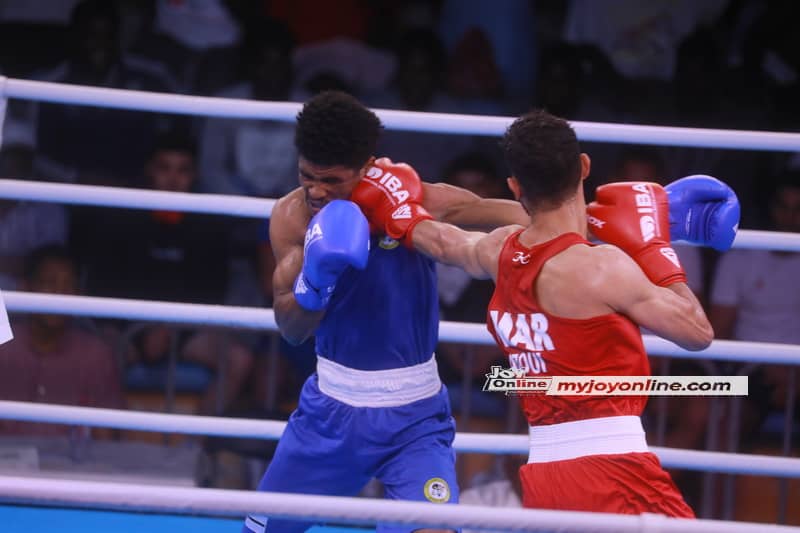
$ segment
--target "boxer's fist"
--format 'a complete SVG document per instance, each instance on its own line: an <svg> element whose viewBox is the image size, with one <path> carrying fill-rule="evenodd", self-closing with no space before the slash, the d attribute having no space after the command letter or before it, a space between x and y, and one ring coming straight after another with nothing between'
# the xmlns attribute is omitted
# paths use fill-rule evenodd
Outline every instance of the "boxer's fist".
<svg viewBox="0 0 800 533"><path fill-rule="evenodd" d="M294 284L294 294L298 304L306 310L317 311L326 307L331 297L338 279L344 270L351 266L358 269L364 269L367 263L369 248L369 224L357 205L345 200L333 200L311 219L305 237L303 267Z"/></svg>
<svg viewBox="0 0 800 533"><path fill-rule="evenodd" d="M433 217L422 207L423 191L422 182L414 169L405 163L394 163L386 157L375 161L352 193L351 198L362 210L369 221L372 230L384 233L393 239L402 241L405 245L411 247L411 233L415 225L421 221Z"/></svg>
<svg viewBox="0 0 800 533"><path fill-rule="evenodd" d="M605 184L597 189L596 200L587 207L588 220L594 235L605 242L618 246L635 260L654 283L663 286L686 280L685 274L674 251L670 246L669 211L666 191L657 183L637 182Z"/></svg>
<svg viewBox="0 0 800 533"><path fill-rule="evenodd" d="M734 191L722 181L707 175L693 175L674 181L665 187L669 203L669 219L672 240L682 240L692 243L711 247L719 251L729 251L737 232L740 216L740 204Z"/></svg>

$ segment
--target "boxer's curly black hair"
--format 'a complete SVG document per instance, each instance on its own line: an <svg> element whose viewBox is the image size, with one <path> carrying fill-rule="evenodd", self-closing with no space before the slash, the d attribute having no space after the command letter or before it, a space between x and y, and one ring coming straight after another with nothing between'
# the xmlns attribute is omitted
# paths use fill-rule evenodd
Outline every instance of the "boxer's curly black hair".
<svg viewBox="0 0 800 533"><path fill-rule="evenodd" d="M377 142L382 126L378 117L355 98L345 93L337 91L325 91L311 98L298 113L295 134L295 145L300 156L318 166L343 166L355 169L361 168L375 153Z"/></svg>
<svg viewBox="0 0 800 533"><path fill-rule="evenodd" d="M514 121L507 130L501 142L507 164L512 174L519 181L527 206L532 209L557 207L575 193L581 178L580 148L574 131L567 121L541 110L533 110Z"/></svg>

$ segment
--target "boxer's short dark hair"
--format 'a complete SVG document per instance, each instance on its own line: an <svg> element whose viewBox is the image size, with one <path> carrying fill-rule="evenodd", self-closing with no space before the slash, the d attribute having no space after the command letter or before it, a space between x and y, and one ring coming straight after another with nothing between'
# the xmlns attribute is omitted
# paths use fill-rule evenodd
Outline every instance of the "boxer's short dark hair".
<svg viewBox="0 0 800 533"><path fill-rule="evenodd" d="M514 121L507 130L501 142L507 164L512 175L518 180L530 209L539 206L556 207L569 198L575 191L581 179L580 149L575 132L567 121L541 110L533 110Z"/></svg>
<svg viewBox="0 0 800 533"><path fill-rule="evenodd" d="M310 99L298 114L295 135L295 145L300 156L318 166L345 166L351 168L360 168L375 154L377 142L382 126L378 116L351 95L337 91L325 91Z"/></svg>

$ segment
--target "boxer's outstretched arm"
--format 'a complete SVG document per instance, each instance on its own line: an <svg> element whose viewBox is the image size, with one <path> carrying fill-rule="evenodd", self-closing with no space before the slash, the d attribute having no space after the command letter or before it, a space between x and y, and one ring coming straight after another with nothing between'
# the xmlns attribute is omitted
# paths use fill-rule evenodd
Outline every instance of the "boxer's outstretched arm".
<svg viewBox="0 0 800 533"><path fill-rule="evenodd" d="M293 292L294 282L302 269L303 261L303 243L307 221L297 214L306 212L302 202L292 193L291 193L276 203L271 214L270 233L270 240L275 257L276 267L273 276L273 292L274 300L273 307L277 324L282 335L289 343L296 345L302 343L313 334L324 315L324 311L308 311L298 304Z"/></svg>
<svg viewBox="0 0 800 533"><path fill-rule="evenodd" d="M530 224L530 218L519 202L508 200L483 198L467 190L452 185L439 183L435 184L423 183L424 196L423 205L436 219L464 228L489 231L497 228L514 224L525 225Z"/></svg>
<svg viewBox="0 0 800 533"><path fill-rule="evenodd" d="M507 226L496 230L489 234L478 232L469 232L452 225L431 220L424 220L415 226L412 235L412 243L416 250L439 262L460 267L474 278L481 279L496 278L498 258L504 240L510 234L520 226Z"/></svg>
<svg viewBox="0 0 800 533"><path fill-rule="evenodd" d="M703 350L713 341L714 332L700 304L685 282L672 283L666 287L656 285L650 281L641 268L632 258L616 247L608 246L598 246L593 251L596 257L593 270L597 283L590 284L586 296L598 298L614 310L627 316L639 325L670 341L688 350Z"/></svg>

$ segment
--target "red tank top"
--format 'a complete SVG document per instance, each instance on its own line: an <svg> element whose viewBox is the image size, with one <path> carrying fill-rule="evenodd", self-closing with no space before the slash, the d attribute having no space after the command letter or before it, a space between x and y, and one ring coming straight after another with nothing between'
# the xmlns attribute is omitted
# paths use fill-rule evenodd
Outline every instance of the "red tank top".
<svg viewBox="0 0 800 533"><path fill-rule="evenodd" d="M507 237L500 255L496 285L487 313L487 327L507 355L512 368L525 368L528 375L554 376L579 375L650 375L649 363L638 326L621 314L613 313L585 319L564 318L547 313L539 304L536 297L536 282L543 263L574 244L592 244L576 233L565 234L547 242L527 248L518 241L521 230ZM521 406L530 425L537 426L608 416L640 415L646 403L645 396L557 396L540 393L520 395Z"/></svg>

